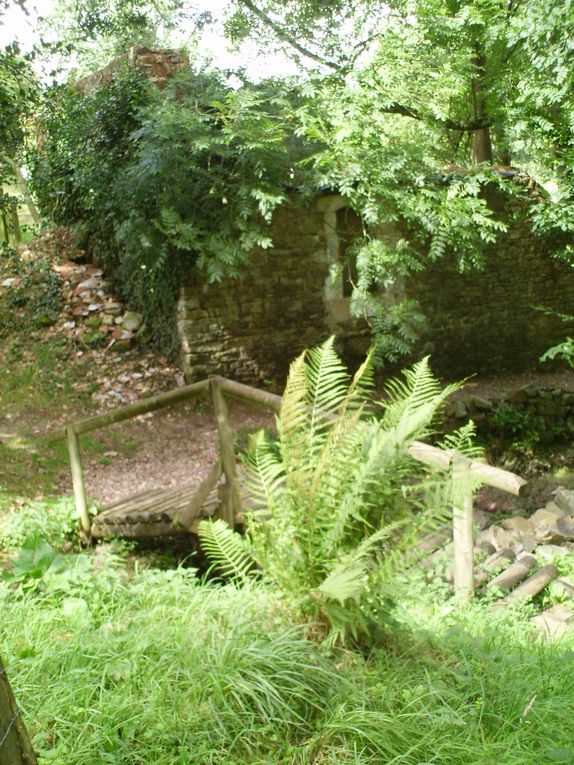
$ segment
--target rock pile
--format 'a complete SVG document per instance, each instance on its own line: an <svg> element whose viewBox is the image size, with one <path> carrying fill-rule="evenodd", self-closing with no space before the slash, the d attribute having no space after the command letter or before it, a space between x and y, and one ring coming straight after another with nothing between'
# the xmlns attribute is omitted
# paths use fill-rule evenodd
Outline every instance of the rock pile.
<svg viewBox="0 0 574 765"><path fill-rule="evenodd" d="M142 397L183 385L186 381L179 368L162 357L141 351L138 340L145 340L146 333L141 314L127 310L119 298L111 292L101 269L86 262L86 254L78 246L75 238L67 229L56 227L41 234L20 251L21 260L45 262L59 275L62 300L62 307L56 323L41 329L46 338L63 339L70 343L73 354L90 366L89 379L74 384L75 389L91 391L93 399L102 409L132 402ZM13 283L15 277L8 275L6 281Z"/></svg>
<svg viewBox="0 0 574 765"><path fill-rule="evenodd" d="M85 347L92 347L103 344L109 349L124 350L130 346L135 337L145 333L145 327L142 323L142 315L132 311L126 311L121 302L106 293L107 285L100 268L90 265L80 265L69 261L53 266L62 279L62 293L64 301L64 309L60 316L59 329L64 331Z"/></svg>
<svg viewBox="0 0 574 765"><path fill-rule="evenodd" d="M493 553L509 548L516 554L523 552L529 553L541 546L555 548L562 553L574 551L574 492L559 487L553 494L554 499L543 508L539 509L530 517L517 516L502 520L499 525L492 525L480 532L475 539L478 551Z"/></svg>

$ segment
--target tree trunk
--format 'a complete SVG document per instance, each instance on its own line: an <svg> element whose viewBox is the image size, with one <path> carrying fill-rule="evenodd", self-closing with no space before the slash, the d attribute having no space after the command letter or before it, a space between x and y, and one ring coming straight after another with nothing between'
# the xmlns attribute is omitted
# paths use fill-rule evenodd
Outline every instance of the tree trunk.
<svg viewBox="0 0 574 765"><path fill-rule="evenodd" d="M4 158L11 167L16 179L18 187L26 205L27 205L35 225L40 226L42 222L41 217L32 197L26 180L20 168L16 162L10 158L4 155Z"/></svg>
<svg viewBox="0 0 574 765"><path fill-rule="evenodd" d="M480 121L485 120L487 116L486 107L485 88L486 70L486 62L482 43L477 42L475 46L474 66L475 68L475 77L472 84L475 120ZM489 126L474 131L473 152L473 160L476 164L483 163L487 163L492 164L493 161L491 139Z"/></svg>
<svg viewBox="0 0 574 765"><path fill-rule="evenodd" d="M33 751L30 739L23 721L19 713L3 664L0 658L0 765L36 765L37 761Z"/></svg>

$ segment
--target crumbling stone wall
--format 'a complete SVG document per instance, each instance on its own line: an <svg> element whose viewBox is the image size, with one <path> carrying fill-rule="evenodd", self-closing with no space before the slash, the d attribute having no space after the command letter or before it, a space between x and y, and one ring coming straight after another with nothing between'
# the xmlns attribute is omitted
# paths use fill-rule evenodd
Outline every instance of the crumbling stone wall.
<svg viewBox="0 0 574 765"><path fill-rule="evenodd" d="M289 363L303 348L320 343L333 332L339 337L341 351L354 360L368 349L369 325L351 317L349 292L345 287L344 275L335 281L330 278L330 266L340 262L350 233L357 230L352 218L345 233L347 202L338 194L324 194L306 208L291 206L280 209L273 220L272 235L275 246L271 251L255 253L242 278L210 286L198 281L184 286L179 306L179 328L182 341L184 369L188 377L198 379L212 372L251 382L284 377ZM535 236L527 219L529 201L502 197L493 200L510 227L485 249L485 270L458 274L453 254L377 296L382 302L393 303L405 297L417 298L428 320L428 328L416 353L431 352L433 368L442 376L451 377L525 370L536 366L541 353L565 336L569 326L535 308L542 304L564 313L574 312L574 269L551 257L552 243ZM393 236L389 230L380 235Z"/></svg>
<svg viewBox="0 0 574 765"><path fill-rule="evenodd" d="M76 81L73 86L81 93L85 94L95 89L108 86L116 73L127 65L140 70L144 73L148 80L160 88L164 87L177 71L188 64L188 60L184 52L171 49L152 48L141 45L130 47L126 54L114 58L107 66Z"/></svg>
<svg viewBox="0 0 574 765"><path fill-rule="evenodd" d="M544 351L564 337L571 328L555 316L547 315L536 307L547 306L561 313L574 313L574 269L553 257L557 242L538 237L532 230L527 216L529 201L498 196L491 201L509 226L507 233L499 233L495 242L484 248L485 268L461 274L457 271L454 254L447 255L443 260L430 264L424 272L413 274L405 285L406 293L420 302L421 308L428 320L428 330L424 339L424 350L431 353L434 368L453 376L473 374L492 374L504 371L516 372L533 368Z"/></svg>
<svg viewBox="0 0 574 765"><path fill-rule="evenodd" d="M256 252L240 278L212 285L198 280L183 287L179 307L178 325L182 344L184 370L189 379L200 379L213 372L248 382L260 382L268 378L285 377L291 360L305 348L322 342L327 334L323 288L328 276L322 214L314 207L302 209L290 206L279 210L274 217L271 233L276 246L271 250Z"/></svg>

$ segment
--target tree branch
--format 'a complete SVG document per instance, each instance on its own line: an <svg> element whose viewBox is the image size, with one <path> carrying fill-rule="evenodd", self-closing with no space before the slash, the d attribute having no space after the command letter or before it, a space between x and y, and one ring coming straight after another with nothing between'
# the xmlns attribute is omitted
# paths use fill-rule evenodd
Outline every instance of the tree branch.
<svg viewBox="0 0 574 765"><path fill-rule="evenodd" d="M242 4L275 33L279 39L288 44L302 55L314 61L335 71L339 71L341 69L340 65L315 53L302 45L290 34L265 13L257 7L252 0L238 0Z"/></svg>
<svg viewBox="0 0 574 765"><path fill-rule="evenodd" d="M393 103L380 108L383 113L402 115L423 122L433 122L438 125L447 129L462 132L471 132L492 126L488 120L477 119L464 123L457 122L450 119L443 119L435 117L431 115L425 115L419 111L398 103Z"/></svg>

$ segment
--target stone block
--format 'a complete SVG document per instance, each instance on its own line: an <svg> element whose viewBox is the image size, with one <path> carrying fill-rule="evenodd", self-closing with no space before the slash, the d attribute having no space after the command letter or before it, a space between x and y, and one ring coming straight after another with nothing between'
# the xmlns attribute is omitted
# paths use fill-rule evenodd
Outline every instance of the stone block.
<svg viewBox="0 0 574 765"><path fill-rule="evenodd" d="M532 624L549 637L553 638L558 637L571 628L574 624L574 611L562 604L557 604L548 609L532 619Z"/></svg>
<svg viewBox="0 0 574 765"><path fill-rule="evenodd" d="M544 543L555 543L563 540L563 536L559 533L557 524L559 519L555 513L543 509L539 509L530 517L534 533L539 542Z"/></svg>
<svg viewBox="0 0 574 765"><path fill-rule="evenodd" d="M553 492L554 502L551 504L554 504L563 511L563 513L570 515L574 514L574 491L560 487Z"/></svg>
<svg viewBox="0 0 574 765"><path fill-rule="evenodd" d="M493 410L494 406L493 402L486 398L479 396L473 396L470 401L471 404L474 409L481 412L488 412Z"/></svg>
<svg viewBox="0 0 574 765"><path fill-rule="evenodd" d="M520 534L533 534L533 526L530 520L520 516L516 516L516 517L505 519L500 524L503 529Z"/></svg>
<svg viewBox="0 0 574 765"><path fill-rule="evenodd" d="M563 541L567 541L574 540L574 516L563 516L558 519L557 528L558 532L561 536Z"/></svg>

